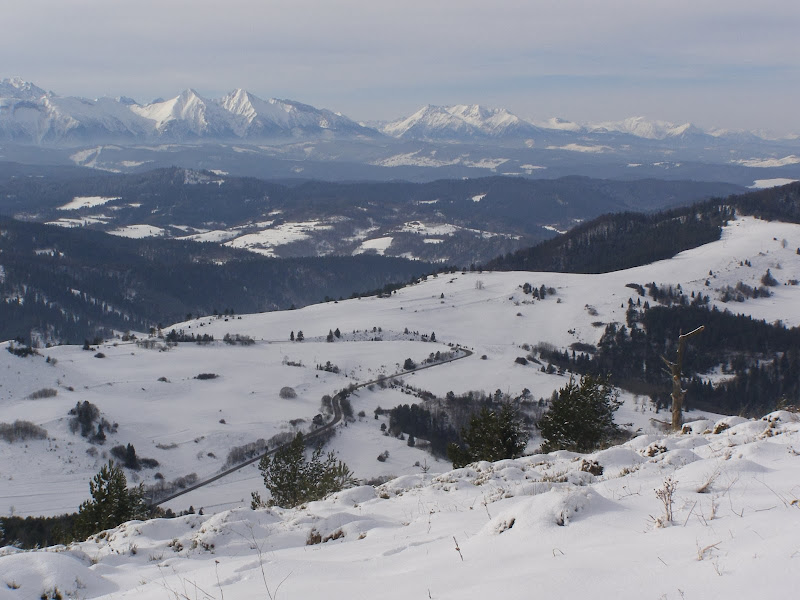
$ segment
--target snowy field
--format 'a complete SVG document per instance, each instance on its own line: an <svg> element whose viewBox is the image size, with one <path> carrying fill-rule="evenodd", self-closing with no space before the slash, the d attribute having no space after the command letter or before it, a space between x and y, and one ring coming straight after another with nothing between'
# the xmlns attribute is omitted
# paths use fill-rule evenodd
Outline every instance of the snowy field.
<svg viewBox="0 0 800 600"><path fill-rule="evenodd" d="M616 419L642 434L626 444L590 456L605 468L601 476L580 471L582 457L562 452L451 471L451 465L381 433L373 410L418 401L396 389L360 390L351 398L357 421L341 426L330 444L363 481L382 476L400 477L378 488L361 487L293 511L249 511L250 491L265 491L254 465L170 502L170 508L203 507L206 515L125 525L102 539L34 554L6 548L0 562L0 598L37 598L52 586L77 597L197 598L267 597L266 587L283 598L355 598L385 597L481 598L499 589L509 598L530 597L533 585L543 597L737 598L787 595L800 553L796 532L800 523L800 425L793 414L777 413L767 422L689 412L686 421L702 421L675 436L659 434L646 403L628 394ZM741 218L726 228L721 240L647 266L601 275L542 273L457 273L433 277L383 298L365 298L311 306L300 310L221 318L206 317L174 325L188 334L243 334L256 340L251 346L181 344L170 349L112 340L90 351L66 346L40 350L41 355L22 359L0 351L0 404L3 422L27 419L48 430L48 439L9 444L0 440L0 514L50 515L73 511L88 495L88 483L113 445L133 443L139 456L157 459L160 466L127 475L151 485L158 471L168 480L195 472L201 479L219 472L231 447L309 428L323 395L400 371L405 358L420 361L453 343L475 351L471 357L404 376L405 382L440 395L478 390L548 397L568 379L513 360L541 341L564 349L574 342L597 343L607 322L624 323L628 299L639 295L625 284L681 285L684 294L704 293L720 307L793 326L800 325L800 276L800 226ZM94 404L117 429L101 447L70 431L67 412L83 400ZM778 281L771 297L723 304L717 291L741 281L756 287L767 268ZM676 480L673 524L658 525L664 510L654 492L669 476ZM557 291L535 302L520 289L525 282ZM326 536L342 530L344 536L319 545L305 545L312 528ZM297 391L296 399L279 397L285 385ZM303 330L304 342L289 342L289 333ZM330 344L324 340L337 327L343 336ZM56 390L56 395L35 399L42 389ZM329 361L340 373L317 370ZM195 379L200 373L215 373L215 379ZM386 462L375 460L382 451L390 452ZM436 342L421 341L435 331Z"/></svg>
<svg viewBox="0 0 800 600"><path fill-rule="evenodd" d="M475 465L436 476L420 473L403 476L378 487L360 486L293 510L245 508L167 520L131 522L77 544L31 552L0 549L1 599L36 598L57 588L64 596L84 598L375 598L477 599L501 593L503 598L618 598L622 599L747 598L791 597L800 550L796 533L800 524L800 425L796 415L779 411L758 422L732 417L717 423L702 420L686 427L686 433L663 437L648 435L586 457L566 452ZM671 520L666 519L665 504L655 494L672 481ZM596 475L581 470L585 459L598 462L604 472Z"/></svg>
<svg viewBox="0 0 800 600"><path fill-rule="evenodd" d="M74 197L72 201L58 208L58 210L66 211L67 210L76 210L84 208L91 208L103 205L111 201L122 199L119 197L105 197L93 196L91 197Z"/></svg>

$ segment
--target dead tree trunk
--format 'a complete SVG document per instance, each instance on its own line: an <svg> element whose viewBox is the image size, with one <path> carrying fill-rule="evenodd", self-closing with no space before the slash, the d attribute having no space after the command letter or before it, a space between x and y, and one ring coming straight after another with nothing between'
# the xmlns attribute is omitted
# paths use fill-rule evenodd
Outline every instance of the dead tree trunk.
<svg viewBox="0 0 800 600"><path fill-rule="evenodd" d="M677 430L681 428L683 423L682 418L682 412L684 399L686 391L682 387L681 381L682 375L682 365L685 348L685 343L688 338L700 333L705 329L703 325L690 332L679 336L676 362L672 362L661 356L667 367L667 372L671 375L672 381L672 411L671 426L672 430Z"/></svg>

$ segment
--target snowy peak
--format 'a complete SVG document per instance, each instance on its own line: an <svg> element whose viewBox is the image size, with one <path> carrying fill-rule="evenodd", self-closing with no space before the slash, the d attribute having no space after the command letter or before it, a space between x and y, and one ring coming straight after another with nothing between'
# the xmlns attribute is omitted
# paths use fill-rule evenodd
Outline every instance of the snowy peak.
<svg viewBox="0 0 800 600"><path fill-rule="evenodd" d="M46 91L38 87L32 83L24 80L19 77L6 78L0 81L0 98L12 98L22 100L37 100L48 95Z"/></svg>
<svg viewBox="0 0 800 600"><path fill-rule="evenodd" d="M410 116L390 123L383 128L383 132L394 137L427 137L440 132L461 133L471 133L471 127L463 120L453 115L444 107L426 105Z"/></svg>
<svg viewBox="0 0 800 600"><path fill-rule="evenodd" d="M512 136L529 136L539 131L534 125L521 119L505 109L489 108L476 104L471 105L455 105L446 107L426 105L409 117L392 122L383 128L383 132L393 137L427 139L462 139L471 137L482 138L496 138Z"/></svg>
<svg viewBox="0 0 800 600"><path fill-rule="evenodd" d="M143 106L130 106L133 112L153 122L156 132L173 135L179 138L205 135L211 133L219 133L224 134L230 131L231 127L227 115L215 105L202 97L194 89L186 89L177 97L163 101Z"/></svg>
<svg viewBox="0 0 800 600"><path fill-rule="evenodd" d="M377 137L379 133L339 114L289 100L264 100L240 88L217 100L206 99L190 87L176 97L141 105L128 97L91 99L72 97L59 97L19 78L0 80L0 140L28 143L98 143L122 141L159 141L214 140L223 141L304 138L302 137L362 136Z"/></svg>
<svg viewBox="0 0 800 600"><path fill-rule="evenodd" d="M57 95L19 77L0 79L0 141L30 143L65 144L182 141L268 141L272 140L380 138L382 133L395 138L433 142L498 143L509 142L513 145L582 149L588 147L613 147L615 143L634 144L636 140L623 138L628 136L642 140L672 142L686 147L711 144L715 147L768 141L791 142L798 137L776 137L760 132L702 130L689 123L677 124L638 116L620 120L587 124L556 118L536 123L519 117L505 108L493 108L478 104L426 105L409 116L371 128L332 111L289 100L273 98L265 100L240 87L219 99L207 99L190 87L174 98L141 104L128 97L90 99ZM592 136L594 146L587 146L583 137Z"/></svg>
<svg viewBox="0 0 800 600"><path fill-rule="evenodd" d="M250 121L257 115L257 111L253 105L254 97L251 97L250 93L240 87L233 91L219 100L219 104L227 111L233 114L241 116Z"/></svg>
<svg viewBox="0 0 800 600"><path fill-rule="evenodd" d="M592 133L623 133L646 139L661 140L668 138L678 138L693 134L702 135L702 131L690 123L679 125L664 121L648 120L644 117L639 116L625 119L621 121L609 122L604 122L588 127Z"/></svg>
<svg viewBox="0 0 800 600"><path fill-rule="evenodd" d="M239 120L238 134L243 137L260 137L274 135L281 135L295 137L306 135L327 135L331 132L351 134L373 134L377 132L364 127L342 115L290 100L271 99L264 100L242 89L237 89L219 100L218 105Z"/></svg>

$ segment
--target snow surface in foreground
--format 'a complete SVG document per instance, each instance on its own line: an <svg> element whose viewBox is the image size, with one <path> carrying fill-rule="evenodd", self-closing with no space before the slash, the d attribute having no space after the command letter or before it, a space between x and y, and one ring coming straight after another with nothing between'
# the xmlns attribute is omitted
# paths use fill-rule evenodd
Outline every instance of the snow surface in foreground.
<svg viewBox="0 0 800 600"><path fill-rule="evenodd" d="M296 509L234 510L211 515L128 523L78 544L28 552L9 547L0 551L0 599L35 598L57 587L64 596L86 598L242 598L265 597L296 598L484 598L501 593L503 598L779 598L792 596L800 553L797 532L800 525L800 423L796 414L777 412L755 422L731 416L719 422L701 421L685 426L685 433L666 436L645 435L586 457L565 451L491 463L478 463L433 477L420 473L399 478L378 487L360 486ZM670 478L677 483L673 498L673 523L663 523L663 508L655 493ZM596 460L604 469L600 476L580 470L585 460ZM328 541L308 546L313 533Z"/></svg>

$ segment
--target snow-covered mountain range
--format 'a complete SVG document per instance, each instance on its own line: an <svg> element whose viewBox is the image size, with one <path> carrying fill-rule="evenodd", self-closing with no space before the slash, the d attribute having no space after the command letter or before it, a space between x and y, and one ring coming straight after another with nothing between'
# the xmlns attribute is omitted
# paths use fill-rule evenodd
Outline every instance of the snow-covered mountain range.
<svg viewBox="0 0 800 600"><path fill-rule="evenodd" d="M547 140L555 144L561 137L573 139L584 135L629 136L643 140L685 140L690 137L741 140L768 139L758 133L717 130L705 131L689 123L677 124L637 116L617 121L581 124L554 117L537 123L518 116L503 108L491 108L475 104L444 106L426 105L410 116L368 127L338 113L289 100L262 99L243 89L237 89L222 98L208 100L191 88L173 98L140 104L128 97L90 99L56 95L18 77L0 80L0 140L40 144L68 145L114 141L196 141L290 139L336 136L378 138L385 136L407 140L454 141Z"/></svg>
<svg viewBox="0 0 800 600"><path fill-rule="evenodd" d="M389 123L382 127L383 133L398 138L423 139L440 139L461 138L486 139L509 137L530 137L542 133L539 128L504 109L489 108L478 105L458 105L446 107L426 105L412 115Z"/></svg>
<svg viewBox="0 0 800 600"><path fill-rule="evenodd" d="M339 113L290 100L262 99L241 88L212 100L189 88L173 98L142 104L128 97L90 99L56 95L20 78L0 80L0 161L42 165L74 165L115 172L135 172L158 167L204 168L263 179L394 180L429 181L446 178L481 177L487 173L548 179L571 175L617 179L662 179L728 182L756 186L760 180L800 180L800 136L777 138L758 132L703 129L689 123L672 123L638 116L618 121L586 123L556 117L532 121L504 109L478 105L424 106L411 115L389 122L358 122Z"/></svg>
<svg viewBox="0 0 800 600"><path fill-rule="evenodd" d="M221 99L209 100L190 88L173 98L141 105L127 97L91 99L57 96L19 78L0 80L0 140L28 143L63 145L114 141L123 142L184 141L314 137L380 135L375 131L364 127L342 115L292 101L274 99L264 100L238 88Z"/></svg>

